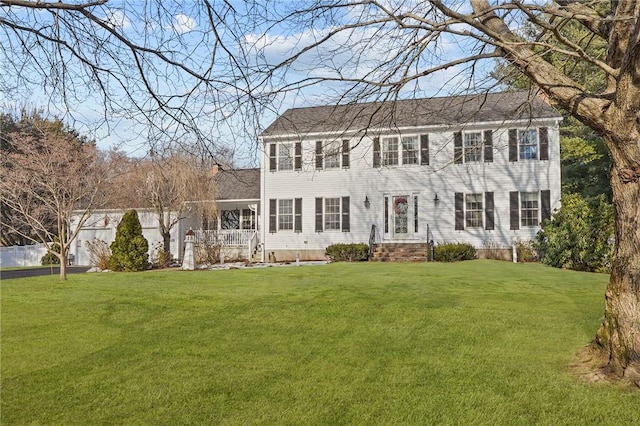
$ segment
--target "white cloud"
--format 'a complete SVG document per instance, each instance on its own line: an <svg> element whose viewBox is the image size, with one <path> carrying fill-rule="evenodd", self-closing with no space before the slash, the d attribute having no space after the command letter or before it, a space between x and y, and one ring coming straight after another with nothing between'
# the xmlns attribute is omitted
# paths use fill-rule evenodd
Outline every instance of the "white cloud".
<svg viewBox="0 0 640 426"><path fill-rule="evenodd" d="M111 10L104 19L111 25L117 28L126 29L131 27L131 22L123 12L118 10Z"/></svg>
<svg viewBox="0 0 640 426"><path fill-rule="evenodd" d="M179 14L174 17L174 22L173 27L175 31L181 34L189 32L193 30L197 26L196 21L192 18L184 14Z"/></svg>

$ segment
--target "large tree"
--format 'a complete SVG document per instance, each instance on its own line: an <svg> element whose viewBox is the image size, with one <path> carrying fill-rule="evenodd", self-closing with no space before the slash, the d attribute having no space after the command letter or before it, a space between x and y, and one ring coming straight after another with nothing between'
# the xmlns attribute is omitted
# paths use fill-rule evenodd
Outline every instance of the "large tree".
<svg viewBox="0 0 640 426"><path fill-rule="evenodd" d="M63 64L72 62L81 71L72 76L103 93L105 107L117 110L123 105L110 98L111 93L127 93L121 100L133 106L132 116L141 112L162 130L177 128L199 132L198 117L226 118L235 108L223 108L225 99L245 113L258 112L263 100L291 100L286 94L295 94L299 103L314 95L326 102L332 93L339 102L380 99L387 100L422 92L423 86L448 83L443 91L476 91L494 88L497 82L482 77L487 62L503 59L521 72L543 96L603 137L612 159L611 182L615 211L616 257L606 294L604 320L596 335L595 344L606 356L608 371L640 382L640 202L640 12L640 3L635 0L559 0L546 2L513 0L420 1L332 0L209 2L185 5L169 1L144 3L145 7L110 7L108 0L96 0L88 3L0 0L0 8L11 10L1 18L5 59L20 78L3 77L3 84L32 89L31 75L40 75L49 90L70 104L81 94L77 89L69 97L62 82L72 82L64 72L77 69ZM577 64L587 64L604 75L605 84L597 88L575 78L570 69ZM139 32L126 31L123 16L136 16ZM564 29L578 26L588 35L575 41ZM604 46L595 53L588 47L597 41ZM252 127L256 121L248 118L239 127ZM37 11L46 11L52 18L44 21ZM315 84L322 84L322 93L312 91ZM217 105L213 113L202 105ZM435 79L442 72L450 78ZM109 91L114 83L118 92Z"/></svg>
<svg viewBox="0 0 640 426"><path fill-rule="evenodd" d="M61 126L58 120L43 120L39 118L31 120L24 119L6 136L10 147L4 152L0 168L0 200L4 208L12 212L12 220L2 224L10 232L20 236L29 242L47 244L50 252L60 260L60 280L66 280L67 258L71 246L79 230L89 217L94 209L104 205L110 173L108 155L98 151L93 143L85 142L72 131ZM73 230L71 222L73 215L79 221Z"/></svg>

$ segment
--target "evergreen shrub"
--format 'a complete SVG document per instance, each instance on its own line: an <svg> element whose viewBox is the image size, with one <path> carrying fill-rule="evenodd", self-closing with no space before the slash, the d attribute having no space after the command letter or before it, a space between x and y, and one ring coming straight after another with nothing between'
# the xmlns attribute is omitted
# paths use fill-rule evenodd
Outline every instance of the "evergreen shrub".
<svg viewBox="0 0 640 426"><path fill-rule="evenodd" d="M116 271L137 271L149 269L148 254L149 243L142 234L142 229L136 210L130 210L125 213L117 227L115 240L111 245L111 257L109 261L109 268Z"/></svg>
<svg viewBox="0 0 640 426"><path fill-rule="evenodd" d="M54 251L54 253L50 252L52 251L47 251L47 252L41 259L41 265L59 265L60 261L59 257L55 254L56 253L60 253L61 249L60 245L58 243L54 243L51 247L50 250Z"/></svg>
<svg viewBox="0 0 640 426"><path fill-rule="evenodd" d="M576 194L571 194L563 197L561 209L554 213L550 221L545 221L534 243L540 257L540 261L551 266L582 271L610 272L612 262L614 254L614 217L613 206L609 203L604 195L586 198Z"/></svg>
<svg viewBox="0 0 640 426"><path fill-rule="evenodd" d="M328 246L326 250L326 254L332 262L341 261L346 261L350 262L357 261L364 261L368 260L368 252L369 248L367 244L361 243L354 244L336 244Z"/></svg>
<svg viewBox="0 0 640 426"><path fill-rule="evenodd" d="M439 244L434 248L435 256L435 261L448 262L454 262L458 261L471 260L476 258L476 250L471 244L457 243L445 243L443 244Z"/></svg>

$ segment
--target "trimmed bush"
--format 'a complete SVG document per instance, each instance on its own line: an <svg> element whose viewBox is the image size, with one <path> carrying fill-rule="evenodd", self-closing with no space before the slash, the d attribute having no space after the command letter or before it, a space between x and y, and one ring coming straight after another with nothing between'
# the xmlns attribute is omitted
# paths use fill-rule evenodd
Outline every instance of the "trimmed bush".
<svg viewBox="0 0 640 426"><path fill-rule="evenodd" d="M454 262L458 261L471 260L476 258L476 250L472 245L460 243L447 243L443 244L438 244L435 248L435 260L443 262Z"/></svg>
<svg viewBox="0 0 640 426"><path fill-rule="evenodd" d="M354 261L363 261L368 260L368 250L369 248L367 244L360 243L356 244L336 244L328 246L326 250L326 254L332 262L343 261L353 262Z"/></svg>
<svg viewBox="0 0 640 426"><path fill-rule="evenodd" d="M125 213L117 227L115 240L111 245L111 257L109 261L109 268L116 271L137 271L149 269L148 254L149 243L142 234L142 229L136 210L130 210Z"/></svg>

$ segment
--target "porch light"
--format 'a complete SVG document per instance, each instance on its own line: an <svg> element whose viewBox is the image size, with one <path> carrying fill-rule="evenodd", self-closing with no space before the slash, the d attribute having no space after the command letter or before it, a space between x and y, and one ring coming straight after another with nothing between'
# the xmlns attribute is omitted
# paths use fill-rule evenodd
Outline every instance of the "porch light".
<svg viewBox="0 0 640 426"><path fill-rule="evenodd" d="M368 196L365 196L364 205L366 209L367 207L367 210L370 206L370 202L368 198Z"/></svg>
<svg viewBox="0 0 640 426"><path fill-rule="evenodd" d="M438 196L436 192L434 199L433 199L435 207L436 206L438 206L440 202L440 198L439 200Z"/></svg>

